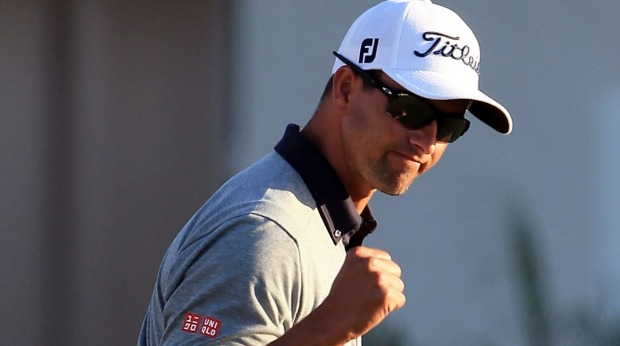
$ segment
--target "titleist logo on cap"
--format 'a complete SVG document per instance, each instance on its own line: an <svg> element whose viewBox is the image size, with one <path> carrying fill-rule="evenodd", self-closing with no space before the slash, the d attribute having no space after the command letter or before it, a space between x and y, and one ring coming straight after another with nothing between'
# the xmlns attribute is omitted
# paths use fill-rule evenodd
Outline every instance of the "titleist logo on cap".
<svg viewBox="0 0 620 346"><path fill-rule="evenodd" d="M479 89L481 52L477 38L469 27L457 13L444 6L436 5L432 1L410 0L397 0L395 1L382 1L366 11L355 20L345 35L338 49L339 54L357 62L363 69L380 70L397 83L405 90L425 98L438 100L451 99L463 99L474 100L470 112L499 132L506 134L512 132L512 120L508 111L499 103ZM332 75L346 64L336 57L332 69Z"/></svg>
<svg viewBox="0 0 620 346"><path fill-rule="evenodd" d="M422 52L416 50L414 53L416 56L424 58L431 54L450 58L461 61L479 74L479 69L480 61L479 57L470 55L470 49L469 45L465 44L461 46L457 41L461 38L458 36L452 36L438 32L433 32L429 31L422 34L422 38L426 41L432 42L432 44L426 51Z"/></svg>

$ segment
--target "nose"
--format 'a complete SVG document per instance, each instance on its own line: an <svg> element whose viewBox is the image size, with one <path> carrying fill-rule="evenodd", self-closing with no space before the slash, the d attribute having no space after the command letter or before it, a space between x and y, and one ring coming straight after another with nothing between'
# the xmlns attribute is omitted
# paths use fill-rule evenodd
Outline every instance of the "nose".
<svg viewBox="0 0 620 346"><path fill-rule="evenodd" d="M422 149L425 154L432 154L434 153L437 141L437 121L433 120L430 124L418 129L409 131L409 142L413 145L417 146Z"/></svg>

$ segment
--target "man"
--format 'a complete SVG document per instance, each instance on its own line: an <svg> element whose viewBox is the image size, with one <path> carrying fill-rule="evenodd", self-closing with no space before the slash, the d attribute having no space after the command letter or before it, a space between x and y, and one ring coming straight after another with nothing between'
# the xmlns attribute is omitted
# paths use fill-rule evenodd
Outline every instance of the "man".
<svg viewBox="0 0 620 346"><path fill-rule="evenodd" d="M466 24L452 11L424 0L383 2L368 10L353 23L337 52L331 78L315 112L304 129L290 124L274 151L224 184L192 218L172 243L164 257L139 339L139 345L345 345L361 345L360 337L405 303L400 268L385 251L363 246L361 241L377 227L368 204L376 189L391 195L401 195L417 177L431 169L440 159L448 145L466 132L470 123L464 116L467 110L500 133L509 133L512 128L511 118L505 108L478 90L480 52L476 38Z"/></svg>

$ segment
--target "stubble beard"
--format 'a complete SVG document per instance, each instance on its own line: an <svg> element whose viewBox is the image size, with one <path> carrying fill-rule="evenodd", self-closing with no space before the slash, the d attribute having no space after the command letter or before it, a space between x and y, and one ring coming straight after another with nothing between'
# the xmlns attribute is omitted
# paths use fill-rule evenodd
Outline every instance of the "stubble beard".
<svg viewBox="0 0 620 346"><path fill-rule="evenodd" d="M371 187L391 196L398 196L404 194L418 175L418 171L407 171L397 170L391 165L386 152L379 159L374 159L357 157L354 149L345 145L345 164L351 172L356 171Z"/></svg>
<svg viewBox="0 0 620 346"><path fill-rule="evenodd" d="M397 171L392 168L389 163L387 157L383 156L381 160L374 162L369 162L364 169L366 178L376 189L386 194L393 196L398 196L404 194L408 189L417 176L417 172L401 171Z"/></svg>

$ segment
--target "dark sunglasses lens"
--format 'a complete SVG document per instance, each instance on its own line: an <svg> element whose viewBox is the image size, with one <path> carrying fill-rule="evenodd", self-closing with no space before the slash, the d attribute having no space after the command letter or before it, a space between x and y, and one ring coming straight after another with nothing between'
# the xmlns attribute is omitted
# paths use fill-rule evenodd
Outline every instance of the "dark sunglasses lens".
<svg viewBox="0 0 620 346"><path fill-rule="evenodd" d="M407 127L414 130L428 125L434 118L434 110L420 99L414 96L402 96L388 103L386 110L388 113Z"/></svg>
<svg viewBox="0 0 620 346"><path fill-rule="evenodd" d="M458 117L448 117L444 118L438 119L437 140L441 142L450 143L454 142L460 137L469 129L470 123L467 119Z"/></svg>
<svg viewBox="0 0 620 346"><path fill-rule="evenodd" d="M449 116L441 115L437 117L436 111L428 104L421 99L415 96L401 96L389 102L387 106L386 111L405 126L413 130L421 128L430 124L433 120L437 119L437 140L441 142L451 143L455 141L467 131L470 125L469 121L463 117Z"/></svg>

